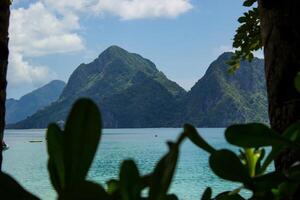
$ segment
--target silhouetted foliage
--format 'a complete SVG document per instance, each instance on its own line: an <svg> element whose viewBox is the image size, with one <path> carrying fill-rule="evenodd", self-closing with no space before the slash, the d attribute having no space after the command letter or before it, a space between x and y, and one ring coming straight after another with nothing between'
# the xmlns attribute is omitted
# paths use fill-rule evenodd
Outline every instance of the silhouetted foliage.
<svg viewBox="0 0 300 200"><path fill-rule="evenodd" d="M257 2L257 0L245 0L242 6L248 7L252 7L249 11L245 12L237 21L241 24L236 31L233 41L233 45L232 45L235 50L234 54L231 59L228 63L230 66L229 72L233 72L240 67L240 62L244 60L252 61L254 57L253 52L257 51L263 47L261 35L261 29L260 24L259 11L257 7L253 7L252 8L253 4Z"/></svg>
<svg viewBox="0 0 300 200"><path fill-rule="evenodd" d="M165 200L178 199L175 195L168 192L175 173L181 144L187 139L209 154L209 164L212 171L219 177L228 181L237 182L241 184L236 190L224 192L212 198L212 188L207 188L204 193L202 199L245 199L239 194L241 190L252 191L252 199L287 199L293 195L300 182L300 164L296 163L284 171L271 171L267 170L279 153L288 149L292 149L300 154L300 123L296 123L286 130L281 136L264 124L255 123L231 126L226 129L225 134L226 141L240 149L239 153L226 149L217 149L213 147L199 135L197 131L192 125L186 124L183 131L175 142L167 142L169 150L158 162L151 173L145 175L141 175L137 166L133 160L126 160L122 163L118 180L110 180L105 187L87 180L86 177L101 139L101 118L97 106L90 99L80 99L74 104L63 131L57 124L50 124L47 131L48 163L48 168L52 184L56 191L59 199L80 199L135 200L145 199L152 200ZM36 199L6 174L1 174L0 183L0 192L11 199L17 195L26 199ZM267 152L264 147L270 147L271 151Z"/></svg>

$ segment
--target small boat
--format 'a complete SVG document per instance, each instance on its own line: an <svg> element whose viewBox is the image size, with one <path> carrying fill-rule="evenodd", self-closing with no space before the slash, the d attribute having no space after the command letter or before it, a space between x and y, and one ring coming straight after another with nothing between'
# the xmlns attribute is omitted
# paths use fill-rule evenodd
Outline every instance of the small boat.
<svg viewBox="0 0 300 200"><path fill-rule="evenodd" d="M32 140L28 142L33 143L40 143L44 141L39 140Z"/></svg>

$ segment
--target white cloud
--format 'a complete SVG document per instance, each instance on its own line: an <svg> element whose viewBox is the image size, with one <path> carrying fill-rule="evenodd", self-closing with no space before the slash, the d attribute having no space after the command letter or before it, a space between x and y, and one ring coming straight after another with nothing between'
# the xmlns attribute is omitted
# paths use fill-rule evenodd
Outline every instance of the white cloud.
<svg viewBox="0 0 300 200"><path fill-rule="evenodd" d="M82 39L76 32L80 27L78 18L75 14L67 13L65 15L59 16L52 12L41 2L37 2L29 5L29 8L22 8L12 9L11 15L10 38L10 55L8 77L9 85L10 89L20 87L37 87L49 81L55 77L55 73L45 66L36 66L29 63L26 59L27 58L37 57L57 53L67 53L82 50L84 47Z"/></svg>
<svg viewBox="0 0 300 200"><path fill-rule="evenodd" d="M176 17L188 11L193 8L193 7L189 0L99 0L95 7L92 8L96 13L101 14L106 14L104 13L112 14L119 17L123 20L131 20L136 19L151 18L166 17L171 18Z"/></svg>
<svg viewBox="0 0 300 200"><path fill-rule="evenodd" d="M162 17L173 18L178 16L188 11L194 7L189 0L58 0L43 0L44 3L53 9L61 13L73 11L74 12L91 13L98 15L103 15L107 14L117 16L124 20L129 20L149 18L155 18Z"/></svg>
<svg viewBox="0 0 300 200"><path fill-rule="evenodd" d="M80 28L77 15L69 14L59 18L48 10L46 8L42 3L38 2L30 5L28 9L21 8L12 10L10 32L11 41L10 42L10 48L14 50L27 56L38 56L56 53L62 53L81 50L85 47L84 46L82 40L78 34L74 32Z"/></svg>
<svg viewBox="0 0 300 200"><path fill-rule="evenodd" d="M91 6L95 5L99 0L42 0L43 3L48 7L57 12L63 13L68 12L72 12L81 11L81 12L90 10Z"/></svg>
<svg viewBox="0 0 300 200"><path fill-rule="evenodd" d="M49 81L56 77L56 74L52 72L47 68L42 66L34 66L29 63L29 62L25 61L22 55L16 52L11 52L9 61L10 65L8 69L8 73L9 87L13 87L29 85L34 86L39 86L44 83Z"/></svg>

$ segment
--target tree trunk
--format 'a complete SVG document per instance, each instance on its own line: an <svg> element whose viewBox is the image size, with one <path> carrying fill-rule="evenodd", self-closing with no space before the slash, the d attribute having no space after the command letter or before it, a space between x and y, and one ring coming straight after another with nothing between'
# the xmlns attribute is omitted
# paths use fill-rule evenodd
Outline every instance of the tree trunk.
<svg viewBox="0 0 300 200"><path fill-rule="evenodd" d="M1 0L0 3L0 170L1 172L2 162L2 154L3 144L2 146L3 137L5 126L5 109L6 93L6 89L7 83L6 79L8 60L9 51L8 48L8 40L9 42L8 33L9 22L10 12L10 0Z"/></svg>
<svg viewBox="0 0 300 200"><path fill-rule="evenodd" d="M264 47L265 63L269 108L269 115L271 127L279 133L282 133L290 125L300 119L300 94L295 90L294 81L296 75L300 70L300 0L259 0L259 6L261 25L261 31ZM299 155L296 155L290 152L286 152L276 160L276 168L279 169L286 168L296 161L299 161Z"/></svg>

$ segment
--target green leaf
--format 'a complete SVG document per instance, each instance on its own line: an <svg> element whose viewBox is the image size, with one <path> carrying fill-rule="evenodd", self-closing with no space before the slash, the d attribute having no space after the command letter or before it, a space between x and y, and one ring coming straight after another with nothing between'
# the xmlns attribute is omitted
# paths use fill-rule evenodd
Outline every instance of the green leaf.
<svg viewBox="0 0 300 200"><path fill-rule="evenodd" d="M296 77L294 81L294 84L298 92L300 92L300 72L298 72Z"/></svg>
<svg viewBox="0 0 300 200"><path fill-rule="evenodd" d="M196 129L191 125L187 124L186 124L184 126L184 132L187 136L195 145L204 150L208 152L208 153L212 153L216 151L213 147L206 142L198 133Z"/></svg>
<svg viewBox="0 0 300 200"><path fill-rule="evenodd" d="M295 123L291 125L284 131L283 136L285 138L293 142L298 143L300 142L300 122L295 122Z"/></svg>
<svg viewBox="0 0 300 200"><path fill-rule="evenodd" d="M243 23L247 21L247 18L245 16L241 16L238 20L239 23Z"/></svg>
<svg viewBox="0 0 300 200"><path fill-rule="evenodd" d="M247 170L236 155L231 151L227 150L219 150L213 153L212 153L209 159L209 163L212 170L215 174L224 179L232 181L245 183L249 181L250 178L248 174Z"/></svg>
<svg viewBox="0 0 300 200"><path fill-rule="evenodd" d="M122 198L122 200L136 200L140 199L141 195L141 193L142 185L140 177L139 172L135 163L131 160L126 160L128 161L124 161L121 167L120 176L120 187Z"/></svg>
<svg viewBox="0 0 300 200"><path fill-rule="evenodd" d="M98 199L105 200L109 200L109 196L105 191L102 186L99 185L95 183L88 181L83 181L76 185L74 185L66 190L65 190L63 194L59 196L58 200L75 200L73 199L80 200L100 200Z"/></svg>
<svg viewBox="0 0 300 200"><path fill-rule="evenodd" d="M63 189L65 185L65 171L64 162L63 141L63 134L59 127L55 124L50 124L48 127L46 135L47 141L47 147L49 158L49 162L48 166L49 170L50 175L52 183L56 190L58 191Z"/></svg>
<svg viewBox="0 0 300 200"><path fill-rule="evenodd" d="M280 184L287 180L285 176L280 172L272 172L261 176L255 177L252 179L252 183L255 188L255 190L265 191L269 190L273 188L277 188Z"/></svg>
<svg viewBox="0 0 300 200"><path fill-rule="evenodd" d="M300 164L297 164L297 165L290 167L288 175L289 178L296 181L300 182Z"/></svg>
<svg viewBox="0 0 300 200"><path fill-rule="evenodd" d="M172 194L171 195L167 195L166 200L178 200L178 197L176 195Z"/></svg>
<svg viewBox="0 0 300 200"><path fill-rule="evenodd" d="M275 189L272 190L273 194L277 195L278 199L292 199L293 195L295 197L296 195L294 194L297 194L296 191L299 190L299 183L295 182L282 182L284 183L280 184L277 190Z"/></svg>
<svg viewBox="0 0 300 200"><path fill-rule="evenodd" d="M215 200L244 200L244 198L238 194L229 194L232 192L226 191L228 192L224 192L220 194L215 197Z"/></svg>
<svg viewBox="0 0 300 200"><path fill-rule="evenodd" d="M203 194L201 200L211 200L212 194L212 190L209 186L208 189L207 187Z"/></svg>
<svg viewBox="0 0 300 200"><path fill-rule="evenodd" d="M52 185L58 194L60 194L62 192L63 188L61 184L59 175L58 175L59 173L56 166L53 161L54 160L49 159L48 162L47 167L48 167L50 182L51 180Z"/></svg>
<svg viewBox="0 0 300 200"><path fill-rule="evenodd" d="M272 147L272 149L270 153L268 155L264 161L260 170L259 169L259 174L263 174L267 169L267 168L282 151L283 149L281 147L275 146L277 147Z"/></svg>
<svg viewBox="0 0 300 200"><path fill-rule="evenodd" d="M101 132L101 120L99 111L97 107L91 100L85 99L80 99L75 103L73 107L66 123L64 138L65 165L66 177L66 184L71 185L78 182L85 180L85 178L92 162L97 149L98 144L100 140Z"/></svg>
<svg viewBox="0 0 300 200"><path fill-rule="evenodd" d="M170 151L160 160L156 166L152 175L151 174L150 186L149 195L149 199L152 200L165 199L167 195L167 192L170 186L171 182L173 178L177 163L178 157L178 146L174 144L170 146Z"/></svg>
<svg viewBox="0 0 300 200"><path fill-rule="evenodd" d="M0 172L0 197L4 199L20 199L33 200L37 200L39 199L32 194L26 191L20 184L7 174Z"/></svg>
<svg viewBox="0 0 300 200"><path fill-rule="evenodd" d="M231 126L226 129L225 133L225 137L227 141L231 144L245 148L257 148L265 146L280 146L289 145L290 141L284 138L273 131L268 127L265 125L257 123L249 123L251 124L233 125Z"/></svg>
<svg viewBox="0 0 300 200"><path fill-rule="evenodd" d="M146 175L141 177L141 185L142 183L141 187L142 185L142 189L144 189L150 186L151 180L151 173L150 175Z"/></svg>
<svg viewBox="0 0 300 200"><path fill-rule="evenodd" d="M107 188L107 190L108 194L112 194L119 190L119 181L113 179L111 180L110 180L106 182Z"/></svg>
<svg viewBox="0 0 300 200"><path fill-rule="evenodd" d="M229 69L228 70L229 75L230 74L234 74L240 67L240 60L237 60L235 64L230 65Z"/></svg>
<svg viewBox="0 0 300 200"><path fill-rule="evenodd" d="M254 57L253 53L261 48L262 48L263 44L262 43L262 39L260 35L261 31L260 30L260 24L259 12L257 8L253 7L247 12L243 13L243 15L237 21L241 24L240 25L236 31L236 33L234 37L232 46L236 49L234 55L231 59L230 69L229 72L232 73L236 71L239 67L239 65L235 63L240 63L240 61L242 61L246 60L250 62L252 61ZM247 0L244 2L244 6L252 6L254 2L258 1L256 0Z"/></svg>
<svg viewBox="0 0 300 200"><path fill-rule="evenodd" d="M245 3L244 1L243 6L247 7L251 7L257 0L245 0Z"/></svg>

